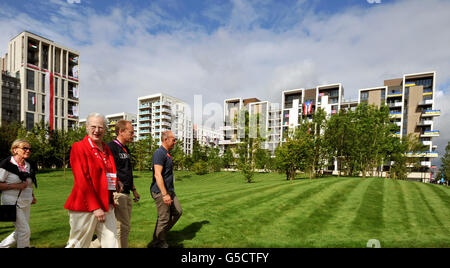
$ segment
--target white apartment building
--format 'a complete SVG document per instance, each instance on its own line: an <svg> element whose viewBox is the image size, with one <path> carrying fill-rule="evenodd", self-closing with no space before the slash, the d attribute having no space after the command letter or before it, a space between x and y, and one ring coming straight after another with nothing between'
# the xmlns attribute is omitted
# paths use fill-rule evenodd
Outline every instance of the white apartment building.
<svg viewBox="0 0 450 268"><path fill-rule="evenodd" d="M224 132L223 133L224 138L219 143L221 146L223 151L240 143L241 139L245 133L245 113L244 111L249 109L249 103L260 102L260 100L253 98L244 99L242 98L233 98L224 100L224 126L219 129Z"/></svg>
<svg viewBox="0 0 450 268"><path fill-rule="evenodd" d="M68 129L78 124L79 116L79 70L80 56L78 52L74 50L58 44L48 39L32 33L25 31L10 40L8 47L8 53L1 59L2 69L11 76L19 78L21 86L20 99L20 121L23 121L28 130L32 128L34 124L44 120L50 124L55 129Z"/></svg>
<svg viewBox="0 0 450 268"><path fill-rule="evenodd" d="M194 124L193 127L193 139L197 141L198 141L199 145L204 146L215 147L219 146L219 142L224 139L224 135L222 130L217 130L206 127L200 125Z"/></svg>
<svg viewBox="0 0 450 268"><path fill-rule="evenodd" d="M191 117L191 111L189 106L184 102L178 99L162 93L144 96L138 98L137 129L137 138L142 139L150 135L160 143L161 133L167 130L171 130L179 142L182 142L184 152L187 154L192 154L193 138L193 127Z"/></svg>
<svg viewBox="0 0 450 268"><path fill-rule="evenodd" d="M249 116L250 124L249 133L250 137L262 137L264 140L261 146L262 149L266 149L270 151L274 155L275 150L278 146L280 142L281 134L281 110L278 103L271 103L268 101L264 101L260 102L254 102L249 104Z"/></svg>
<svg viewBox="0 0 450 268"><path fill-rule="evenodd" d="M295 129L300 125L303 118L308 118L309 120L318 108L323 109L327 115L335 114L340 110L343 103L343 94L344 90L341 83L336 83L334 84L323 85L310 89L301 88L297 89L286 90L282 92L282 102L281 107L282 111L281 132L281 140L283 141L290 129ZM349 108L350 102L344 107Z"/></svg>

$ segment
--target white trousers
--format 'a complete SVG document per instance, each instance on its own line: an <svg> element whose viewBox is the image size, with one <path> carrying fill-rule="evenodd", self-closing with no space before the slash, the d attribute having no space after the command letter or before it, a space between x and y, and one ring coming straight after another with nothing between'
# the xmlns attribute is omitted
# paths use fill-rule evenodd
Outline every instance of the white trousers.
<svg viewBox="0 0 450 268"><path fill-rule="evenodd" d="M16 214L16 221L14 224L16 228L14 232L4 239L0 244L0 248L9 248L15 245L19 248L24 248L30 246L30 239L31 233L29 225L30 211L31 204L28 205L21 208L17 207Z"/></svg>
<svg viewBox="0 0 450 268"><path fill-rule="evenodd" d="M65 248L89 248L95 231L102 248L118 248L116 220L114 213L114 209L112 205L109 206L109 212L105 212L106 220L102 223L99 222L92 212L83 212L69 211L69 220L71 229L68 243Z"/></svg>

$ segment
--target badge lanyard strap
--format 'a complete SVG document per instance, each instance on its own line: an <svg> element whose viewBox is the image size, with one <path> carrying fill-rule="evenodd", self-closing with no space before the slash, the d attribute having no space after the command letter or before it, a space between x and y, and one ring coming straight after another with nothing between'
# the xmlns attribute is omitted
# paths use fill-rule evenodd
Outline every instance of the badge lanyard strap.
<svg viewBox="0 0 450 268"><path fill-rule="evenodd" d="M109 164L108 166L107 160L108 154L106 153L106 157L103 157L98 154L100 153L95 152L94 153L97 157L98 158L103 161L104 167L106 172L109 172L111 169ZM99 151L98 147L96 148L92 142L89 136L88 138L89 142L91 146L94 151ZM105 151L106 152L106 149Z"/></svg>
<svg viewBox="0 0 450 268"><path fill-rule="evenodd" d="M116 139L113 141L120 146L126 153L127 155L128 153L124 146Z"/></svg>

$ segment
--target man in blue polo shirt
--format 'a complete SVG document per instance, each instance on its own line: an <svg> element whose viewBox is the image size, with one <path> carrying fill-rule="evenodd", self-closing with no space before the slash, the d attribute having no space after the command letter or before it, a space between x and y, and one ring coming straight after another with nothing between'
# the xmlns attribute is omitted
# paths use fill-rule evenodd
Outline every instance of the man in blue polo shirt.
<svg viewBox="0 0 450 268"><path fill-rule="evenodd" d="M161 138L162 145L157 149L153 155L152 161L153 169L153 178L151 186L151 195L155 201L158 214L157 220L153 236L153 240L149 246L153 247L167 248L166 234L176 223L181 216L182 212L180 203L175 193L174 188L173 162L170 153L170 151L175 147L176 139L171 131L166 131L162 133Z"/></svg>

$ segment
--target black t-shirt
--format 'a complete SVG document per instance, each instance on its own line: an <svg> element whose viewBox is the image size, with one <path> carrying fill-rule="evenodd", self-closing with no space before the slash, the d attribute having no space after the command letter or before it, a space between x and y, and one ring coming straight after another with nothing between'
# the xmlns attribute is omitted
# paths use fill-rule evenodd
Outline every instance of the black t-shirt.
<svg viewBox="0 0 450 268"><path fill-rule="evenodd" d="M152 160L153 174L153 178L150 190L155 193L159 193L161 192L156 182L154 165L158 165L163 166L162 175L167 192L174 192L174 184L173 167L173 163L172 158L167 150L162 146L160 146L153 155Z"/></svg>
<svg viewBox="0 0 450 268"><path fill-rule="evenodd" d="M107 144L111 151L113 155L115 161L117 173L117 178L124 184L124 188L123 193L129 194L132 189L133 185L134 186L130 151L127 146L123 145L117 140L113 140Z"/></svg>

